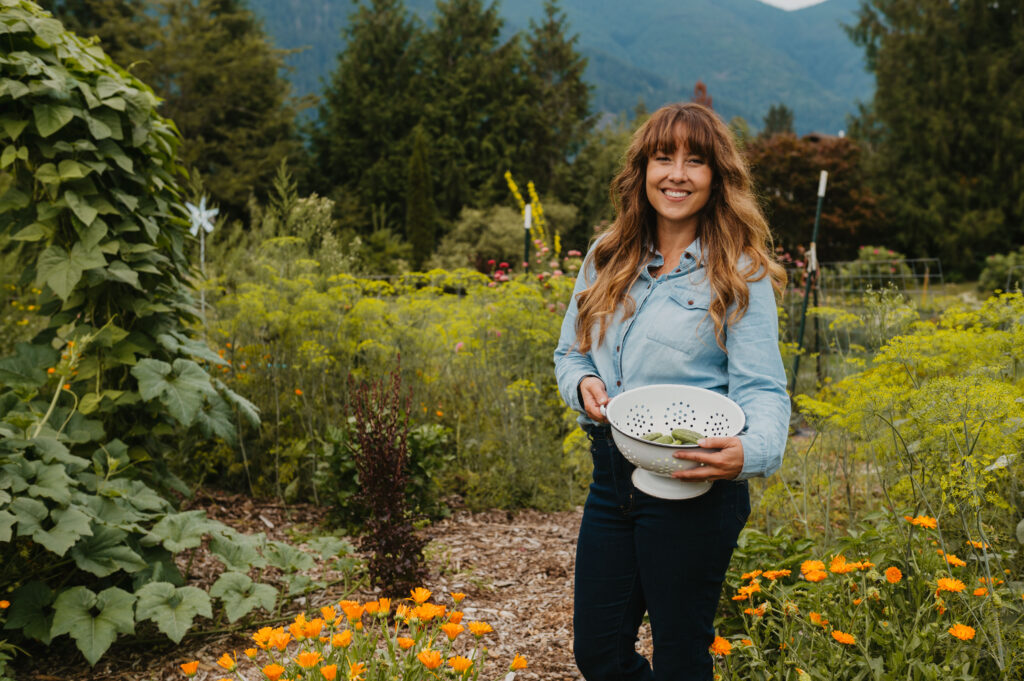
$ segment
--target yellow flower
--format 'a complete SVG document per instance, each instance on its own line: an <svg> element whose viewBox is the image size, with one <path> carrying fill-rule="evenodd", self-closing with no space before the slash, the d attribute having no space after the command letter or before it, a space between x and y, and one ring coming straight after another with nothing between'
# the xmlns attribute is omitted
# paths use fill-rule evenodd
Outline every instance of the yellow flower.
<svg viewBox="0 0 1024 681"><path fill-rule="evenodd" d="M237 666L237 657L224 653L218 660L218 664L227 671L233 671Z"/></svg>
<svg viewBox="0 0 1024 681"><path fill-rule="evenodd" d="M446 663L450 666L458 673L465 674L473 664L472 660L459 655L449 659Z"/></svg>
<svg viewBox="0 0 1024 681"><path fill-rule="evenodd" d="M184 674L188 677L192 677L197 673L199 662L195 660L189 662L183 663L180 666Z"/></svg>
<svg viewBox="0 0 1024 681"><path fill-rule="evenodd" d="M426 667L431 670L435 669L441 665L442 660L440 652L430 649L426 649L417 654L417 659Z"/></svg>
<svg viewBox="0 0 1024 681"><path fill-rule="evenodd" d="M720 636L715 636L714 640L709 649L712 654L726 656L730 654L732 650L732 645L728 640Z"/></svg>
<svg viewBox="0 0 1024 681"><path fill-rule="evenodd" d="M416 640L406 637L397 637L397 642L402 649L407 649L413 646Z"/></svg>
<svg viewBox="0 0 1024 681"><path fill-rule="evenodd" d="M423 587L417 587L411 590L411 598L418 604L422 604L430 598L431 592Z"/></svg>
<svg viewBox="0 0 1024 681"><path fill-rule="evenodd" d="M900 582L902 578L902 573L898 568L893 566L886 569L885 572L885 577L888 582L892 584L895 584Z"/></svg>
<svg viewBox="0 0 1024 681"><path fill-rule="evenodd" d="M956 623L947 631L953 636L964 641L973 639L975 635L975 629L969 626L958 623Z"/></svg>
<svg viewBox="0 0 1024 681"><path fill-rule="evenodd" d="M510 671L515 671L527 668L527 660L520 655L516 653L512 662L509 667Z"/></svg>
<svg viewBox="0 0 1024 681"><path fill-rule="evenodd" d="M337 665L335 664L320 667L320 672L326 681L332 681L336 678L337 670Z"/></svg>
<svg viewBox="0 0 1024 681"><path fill-rule="evenodd" d="M468 625L470 631L475 637L480 637L493 631L492 627L487 623L476 621L471 621Z"/></svg>
<svg viewBox="0 0 1024 681"><path fill-rule="evenodd" d="M301 651L295 658L295 662L304 669L309 669L319 664L322 659L322 655L318 653L309 651Z"/></svg>
<svg viewBox="0 0 1024 681"><path fill-rule="evenodd" d="M366 664L361 662L356 663L350 663L349 676L349 681L362 681L363 677L362 675L366 669Z"/></svg>
<svg viewBox="0 0 1024 681"><path fill-rule="evenodd" d="M464 631L464 627L460 624L448 622L441 626L442 631L446 634L449 640L455 640L459 634L460 634Z"/></svg>
<svg viewBox="0 0 1024 681"><path fill-rule="evenodd" d="M800 572L806 575L808 572L825 571L825 565L823 561L817 560L806 560L801 565Z"/></svg>
<svg viewBox="0 0 1024 681"><path fill-rule="evenodd" d="M456 604L461 602L465 598L465 594L460 592L454 592L449 594L453 600Z"/></svg>
<svg viewBox="0 0 1024 681"><path fill-rule="evenodd" d="M965 590L966 586L963 582L957 579L947 578L939 578L937 581L937 588L936 593L943 591L956 592L961 592Z"/></svg>
<svg viewBox="0 0 1024 681"><path fill-rule="evenodd" d="M845 633L841 631L837 630L833 630L831 634L834 639L840 643L847 645L853 645L855 642L855 637L851 634Z"/></svg>
<svg viewBox="0 0 1024 681"><path fill-rule="evenodd" d="M346 630L341 633L334 635L331 640L331 645L336 648L346 648L352 643L352 634L351 630Z"/></svg>
<svg viewBox="0 0 1024 681"><path fill-rule="evenodd" d="M244 652L249 659L253 659L257 656L258 652L256 648L247 648Z"/></svg>
<svg viewBox="0 0 1024 681"><path fill-rule="evenodd" d="M278 681L285 671L284 667L275 663L263 667L261 671L270 681Z"/></svg>

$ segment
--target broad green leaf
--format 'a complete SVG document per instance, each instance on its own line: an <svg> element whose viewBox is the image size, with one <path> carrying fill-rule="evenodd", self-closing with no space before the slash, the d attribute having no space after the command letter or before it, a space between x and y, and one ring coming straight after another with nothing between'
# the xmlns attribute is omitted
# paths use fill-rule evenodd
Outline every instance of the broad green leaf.
<svg viewBox="0 0 1024 681"><path fill-rule="evenodd" d="M156 623L159 629L173 641L179 643L192 624L194 619L198 614L211 619L212 613L209 596L199 588L189 586L178 587L166 582L152 582L144 586L136 592L138 597L137 617L140 621L148 619Z"/></svg>
<svg viewBox="0 0 1024 681"><path fill-rule="evenodd" d="M193 361L179 358L174 361L170 371L165 363L158 360L144 359L130 370L139 382L140 394L146 402L157 396L172 416L185 427L194 423L207 395L215 395L209 377L203 369Z"/></svg>
<svg viewBox="0 0 1024 681"><path fill-rule="evenodd" d="M81 539L71 550L70 555L75 561L78 567L100 577L104 577L120 570L131 573L147 568L147 563L126 544L127 532L104 525L94 524L92 526L92 536Z"/></svg>
<svg viewBox="0 0 1024 681"><path fill-rule="evenodd" d="M71 180L84 178L90 171L88 168L71 159L61 160L58 167L59 175L61 180Z"/></svg>
<svg viewBox="0 0 1024 681"><path fill-rule="evenodd" d="M196 420L202 433L208 437L218 437L230 444L234 444L237 438L237 434L234 419L234 413L228 403L220 395L212 394L197 413Z"/></svg>
<svg viewBox="0 0 1024 681"><path fill-rule="evenodd" d="M11 97L11 99L18 99L30 93L30 88L20 81L9 79L0 80L0 95L7 95Z"/></svg>
<svg viewBox="0 0 1024 681"><path fill-rule="evenodd" d="M172 367L164 361L146 358L139 361L136 366L132 368L131 373L137 379L140 395L144 401L151 401L160 395L166 382L165 377L171 373Z"/></svg>
<svg viewBox="0 0 1024 681"><path fill-rule="evenodd" d="M0 509L0 542L6 543L11 540L13 527L17 520L15 516L5 509Z"/></svg>
<svg viewBox="0 0 1024 681"><path fill-rule="evenodd" d="M45 463L62 463L69 473L74 474L88 467L88 461L84 458L72 455L66 446L54 437L42 436L37 436L30 441Z"/></svg>
<svg viewBox="0 0 1024 681"><path fill-rule="evenodd" d="M221 365L228 363L209 347L205 342L190 338L179 332L172 332L158 335L156 339L158 343L173 354L187 354L196 358L205 360L214 364Z"/></svg>
<svg viewBox="0 0 1024 681"><path fill-rule="evenodd" d="M315 561L312 556L286 543L271 540L264 551L264 555L270 565L287 572L312 569L315 565Z"/></svg>
<svg viewBox="0 0 1024 681"><path fill-rule="evenodd" d="M28 195L16 187L10 186L5 193L0 196L0 214L15 210L20 210L29 206L31 199ZM0 173L0 179L11 176L4 173Z"/></svg>
<svg viewBox="0 0 1024 681"><path fill-rule="evenodd" d="M248 423L254 427L259 427L260 421L259 410L257 406L230 388L219 379L214 379L213 382L218 391L228 403L235 407Z"/></svg>
<svg viewBox="0 0 1024 681"><path fill-rule="evenodd" d="M199 546L204 535L219 526L206 519L205 511L187 511L179 513L168 514L153 527L150 532L150 540L155 539L162 544L168 550L174 553Z"/></svg>
<svg viewBox="0 0 1024 681"><path fill-rule="evenodd" d="M74 191L69 189L64 192L63 196L69 207L83 224L89 226L98 215L98 210L91 205L87 200Z"/></svg>
<svg viewBox="0 0 1024 681"><path fill-rule="evenodd" d="M247 572L251 567L262 568L268 564L258 551L259 540L251 536L242 534L234 531L212 534L209 546L211 553L223 563L228 570L240 572Z"/></svg>
<svg viewBox="0 0 1024 681"><path fill-rule="evenodd" d="M36 467L34 482L28 487L29 494L35 497L46 497L62 505L70 504L72 488L77 484L65 472L65 467L61 464L45 464L40 461L35 461Z"/></svg>
<svg viewBox="0 0 1024 681"><path fill-rule="evenodd" d="M113 133L112 129L102 120L94 114L86 114L85 119L91 135L96 140L102 140L112 137Z"/></svg>
<svg viewBox="0 0 1024 681"><path fill-rule="evenodd" d="M52 163L45 163L38 167L35 172L35 179L42 184L55 185L60 183L61 179L56 166Z"/></svg>
<svg viewBox="0 0 1024 681"><path fill-rule="evenodd" d="M76 507L72 506L65 509L54 509L50 515L56 522L55 526L49 530L37 529L32 535L32 539L52 552L60 556L64 555L80 538L91 534L91 518Z"/></svg>
<svg viewBox="0 0 1024 681"><path fill-rule="evenodd" d="M109 279L127 284L138 290L143 290L139 282L138 273L131 269L127 264L120 260L114 260L108 266L106 272Z"/></svg>
<svg viewBox="0 0 1024 681"><path fill-rule="evenodd" d="M287 592L289 596L306 593L316 588L323 588L323 582L314 582L308 575L299 573L292 573L284 576L283 580L288 586Z"/></svg>
<svg viewBox="0 0 1024 681"><path fill-rule="evenodd" d="M18 536L27 536L42 530L42 523L49 515L49 510L45 504L39 500L27 497L16 497L9 507L18 520Z"/></svg>
<svg viewBox="0 0 1024 681"><path fill-rule="evenodd" d="M333 536L316 537L307 542L310 549L319 554L322 558L327 559L354 554L355 549L349 541Z"/></svg>
<svg viewBox="0 0 1024 681"><path fill-rule="evenodd" d="M71 253L58 246L50 246L41 253L37 261L37 283L45 283L63 300L67 300L80 279L84 270L106 266L106 258L98 248L88 249L79 242L74 244Z"/></svg>
<svg viewBox="0 0 1024 681"><path fill-rule="evenodd" d="M14 162L17 157L17 147L13 144L6 146L0 156L0 169L5 168Z"/></svg>
<svg viewBox="0 0 1024 681"><path fill-rule="evenodd" d="M0 125L7 136L16 141L24 129L30 122L27 118L8 116L0 117Z"/></svg>
<svg viewBox="0 0 1024 681"><path fill-rule="evenodd" d="M6 598L11 602L11 606L7 613L7 620L4 626L6 630L20 630L27 636L48 645L52 637L50 633L52 621L52 614L49 608L54 599L54 594L51 588L41 581L31 581L18 588Z"/></svg>
<svg viewBox="0 0 1024 681"><path fill-rule="evenodd" d="M47 382L46 369L55 365L58 358L58 353L48 346L38 345L23 342L16 345L15 355L0 359L0 384L12 388L39 388Z"/></svg>
<svg viewBox="0 0 1024 681"><path fill-rule="evenodd" d="M54 232L53 226L38 222L35 222L22 229L12 236L12 240L21 241L39 241L51 238Z"/></svg>
<svg viewBox="0 0 1024 681"><path fill-rule="evenodd" d="M135 618L132 610L136 596L116 587L111 587L97 594L81 585L65 591L58 596L54 604L54 618L50 636L69 634L90 664L95 664L116 638L118 633L133 634Z"/></svg>
<svg viewBox="0 0 1024 681"><path fill-rule="evenodd" d="M100 75L96 82L96 92L101 100L107 99L116 95L122 92L126 89L122 83L115 79L105 75Z"/></svg>
<svg viewBox="0 0 1024 681"><path fill-rule="evenodd" d="M40 103L33 106L33 113L36 127L41 137L45 138L56 132L62 128L74 118L74 111L70 107L54 104Z"/></svg>
<svg viewBox="0 0 1024 681"><path fill-rule="evenodd" d="M210 595L223 601L228 620L233 623L250 612L256 607L260 607L268 612L272 612L278 596L276 588L267 584L256 584L245 574L238 572L227 572L222 574L210 589Z"/></svg>
<svg viewBox="0 0 1024 681"><path fill-rule="evenodd" d="M105 139L98 143L99 149L103 156L111 160L128 173L134 173L134 164L117 143L111 140Z"/></svg>

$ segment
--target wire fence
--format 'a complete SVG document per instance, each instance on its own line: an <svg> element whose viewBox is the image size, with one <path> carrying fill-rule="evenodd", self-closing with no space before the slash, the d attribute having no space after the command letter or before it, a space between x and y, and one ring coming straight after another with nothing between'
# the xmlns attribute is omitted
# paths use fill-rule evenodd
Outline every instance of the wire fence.
<svg viewBox="0 0 1024 681"><path fill-rule="evenodd" d="M869 290L892 288L907 294L914 294L927 292L929 288L942 285L944 281L941 261L937 258L918 258L870 261L863 260L821 263L818 281L818 292L827 296L834 295L860 295Z"/></svg>

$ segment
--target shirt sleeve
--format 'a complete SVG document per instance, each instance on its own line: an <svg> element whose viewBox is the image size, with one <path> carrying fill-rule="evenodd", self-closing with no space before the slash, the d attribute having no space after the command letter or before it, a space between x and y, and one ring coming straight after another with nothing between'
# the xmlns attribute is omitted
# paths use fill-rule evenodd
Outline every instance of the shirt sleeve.
<svg viewBox="0 0 1024 681"><path fill-rule="evenodd" d="M584 353L578 351L575 325L578 312L576 298L578 294L586 289L589 281L594 281L593 268L589 266L589 256L576 279L575 286L562 323L559 341L554 353L555 371L559 391L565 403L575 410L585 412L581 402L578 387L581 380L590 375L600 377L590 352Z"/></svg>
<svg viewBox="0 0 1024 681"><path fill-rule="evenodd" d="M786 387L785 373L778 345L778 320L776 302L770 278L766 276L759 281L749 282L749 306L742 319L728 328L726 342L729 383L728 395L743 409L746 419L746 427L740 435L744 452L744 464L738 480L770 475L780 469L788 436L791 403Z"/></svg>

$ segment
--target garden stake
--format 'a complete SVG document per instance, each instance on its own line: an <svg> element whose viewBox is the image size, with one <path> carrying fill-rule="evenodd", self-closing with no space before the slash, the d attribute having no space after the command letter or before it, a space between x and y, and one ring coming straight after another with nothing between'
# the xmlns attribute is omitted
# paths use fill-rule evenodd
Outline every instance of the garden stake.
<svg viewBox="0 0 1024 681"><path fill-rule="evenodd" d="M812 238L807 256L807 272L805 284L805 292L802 304L801 320L799 329L797 354L794 359L792 382L790 388L791 395L795 393L801 350L802 352L808 302L808 298L812 289L812 283L816 284L818 265L816 253L816 243L818 235L820 219L826 188L828 172L822 169L819 181L817 205L813 229Z"/></svg>
<svg viewBox="0 0 1024 681"><path fill-rule="evenodd" d="M190 232L194 237L198 234L200 242L200 261L201 273L205 280L205 246L204 233L211 233L215 225L210 221L219 212L217 208L206 209L206 196L202 196L198 207L189 202L185 204L189 212L191 223ZM205 303L205 286L200 286L201 302L201 314L204 337L206 332Z"/></svg>
<svg viewBox="0 0 1024 681"><path fill-rule="evenodd" d="M528 269L531 231L532 221L532 204L526 204L524 211L524 251L523 262L524 270Z"/></svg>

